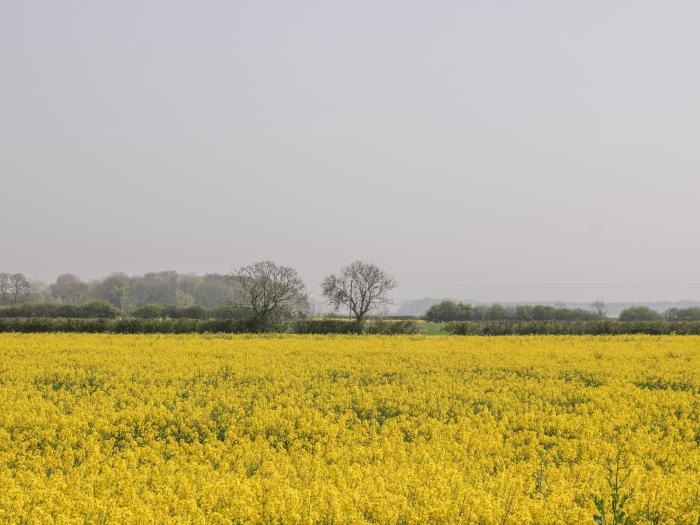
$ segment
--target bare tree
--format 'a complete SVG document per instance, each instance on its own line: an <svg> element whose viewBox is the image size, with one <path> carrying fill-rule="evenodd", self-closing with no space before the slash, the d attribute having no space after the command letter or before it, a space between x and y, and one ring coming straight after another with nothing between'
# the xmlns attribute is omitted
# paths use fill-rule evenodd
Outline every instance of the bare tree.
<svg viewBox="0 0 700 525"><path fill-rule="evenodd" d="M11 274L2 272L0 275L0 304L7 304L9 301L10 292L10 288Z"/></svg>
<svg viewBox="0 0 700 525"><path fill-rule="evenodd" d="M605 317L607 312L607 307L605 303L601 300L597 300L593 302L592 301L591 306L596 314L601 317Z"/></svg>
<svg viewBox="0 0 700 525"><path fill-rule="evenodd" d="M20 299L29 294L31 289L30 285L28 281L24 275L20 273L10 275L10 294L12 297L12 301L15 305Z"/></svg>
<svg viewBox="0 0 700 525"><path fill-rule="evenodd" d="M327 301L337 310L342 306L349 308L357 323L359 331L367 315L381 307L390 304L389 292L399 284L394 279L376 265L360 261L356 261L341 269L338 275L334 274L327 277L322 281L322 292Z"/></svg>
<svg viewBox="0 0 700 525"><path fill-rule="evenodd" d="M306 303L305 285L293 268L284 266L280 266L270 261L261 261L242 268L233 273L232 277L240 287L239 297L237 301L238 305L251 311L255 323L258 328L266 329L283 318L292 316L300 311Z"/></svg>

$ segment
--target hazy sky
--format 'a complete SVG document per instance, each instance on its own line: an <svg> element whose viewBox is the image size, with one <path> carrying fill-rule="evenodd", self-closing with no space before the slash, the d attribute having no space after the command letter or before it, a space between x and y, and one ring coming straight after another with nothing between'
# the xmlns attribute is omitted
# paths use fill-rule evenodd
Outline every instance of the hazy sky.
<svg viewBox="0 0 700 525"><path fill-rule="evenodd" d="M119 270L131 273L170 269L186 272L223 272L265 257L295 267L311 284L355 257L377 262L403 282L395 297L446 296L487 300L630 300L700 298L700 5L696 2L316 1L63 1L0 0L0 269L50 281L66 270L88 279Z"/></svg>

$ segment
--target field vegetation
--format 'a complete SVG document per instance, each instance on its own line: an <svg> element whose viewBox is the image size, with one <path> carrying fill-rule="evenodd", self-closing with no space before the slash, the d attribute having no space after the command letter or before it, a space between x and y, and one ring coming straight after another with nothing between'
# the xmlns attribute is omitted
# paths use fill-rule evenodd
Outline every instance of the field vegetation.
<svg viewBox="0 0 700 525"><path fill-rule="evenodd" d="M0 344L0 523L381 523L578 524L613 523L698 524L700 516L700 338L691 336L514 337L155 335L2 334Z"/></svg>

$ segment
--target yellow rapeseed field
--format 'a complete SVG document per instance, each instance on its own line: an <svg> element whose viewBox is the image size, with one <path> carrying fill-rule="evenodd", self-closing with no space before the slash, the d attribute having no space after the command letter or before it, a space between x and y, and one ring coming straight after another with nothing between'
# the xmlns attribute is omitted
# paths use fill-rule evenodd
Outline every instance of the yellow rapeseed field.
<svg viewBox="0 0 700 525"><path fill-rule="evenodd" d="M700 524L700 337L600 337L282 336L214 336L0 335L0 523L122 524L137 523L369 523L592 524L601 504L605 508L598 521L613 524L613 492L633 523Z"/></svg>

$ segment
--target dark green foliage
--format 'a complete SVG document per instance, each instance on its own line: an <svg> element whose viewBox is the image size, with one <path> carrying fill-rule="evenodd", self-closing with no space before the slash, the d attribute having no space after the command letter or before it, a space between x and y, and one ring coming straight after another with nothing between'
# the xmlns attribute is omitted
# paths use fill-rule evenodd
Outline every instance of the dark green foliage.
<svg viewBox="0 0 700 525"><path fill-rule="evenodd" d="M165 317L173 319L205 319L212 318L212 313L207 309L201 306L195 305L193 306L188 306L184 307L172 306L166 307L163 312Z"/></svg>
<svg viewBox="0 0 700 525"><path fill-rule="evenodd" d="M456 303L452 301L444 301L431 307L425 314L425 320L437 322L462 321L588 321L601 319L601 315L587 310L541 305L520 305L513 307L508 307L498 304L474 307L460 303Z"/></svg>
<svg viewBox="0 0 700 525"><path fill-rule="evenodd" d="M556 307L544 305L518 305L515 310L515 320L524 321L582 321L601 320L601 315L595 312L581 309L573 309L562 307Z"/></svg>
<svg viewBox="0 0 700 525"><path fill-rule="evenodd" d="M356 322L334 318L325 318L323 319L304 319L296 321L293 326L293 332L299 334L354 334L358 333L358 325Z"/></svg>
<svg viewBox="0 0 700 525"><path fill-rule="evenodd" d="M22 318L0 317L0 332L58 332L115 333L234 333L259 331L250 319L133 318L60 318L32 317ZM656 335L676 334L683 335L700 335L700 322L622 322L614 320L573 322L555 321L470 321L445 323L445 333L456 335L591 335L649 334ZM335 318L304 319L278 326L277 331L304 334L355 334L359 333L393 335L423 333L420 324L412 320L396 321L372 320L364 323L360 333L357 323Z"/></svg>
<svg viewBox="0 0 700 525"><path fill-rule="evenodd" d="M157 319L166 317L165 312L165 308L158 304L145 304L134 309L131 314L133 318L134 317L140 319Z"/></svg>
<svg viewBox="0 0 700 525"><path fill-rule="evenodd" d="M25 304L0 308L0 318L74 318L78 319L99 318L115 318L119 315L119 311L114 307L108 303L103 301L94 301L89 303L77 305L67 304Z"/></svg>
<svg viewBox="0 0 700 525"><path fill-rule="evenodd" d="M622 322L614 320L600 320L596 321L580 321L574 322L552 321L469 321L448 323L445 328L446 332L455 335L610 335L635 334L666 335L670 334L689 335L700 335L700 322L679 322L673 323L660 321L652 322Z"/></svg>
<svg viewBox="0 0 700 525"><path fill-rule="evenodd" d="M420 333L420 328L418 322L411 320L376 320L364 322L360 331L356 322L334 318L325 318L323 319L307 319L296 321L292 327L292 332L300 334L356 334L360 333L388 335L413 334Z"/></svg>
<svg viewBox="0 0 700 525"><path fill-rule="evenodd" d="M474 314L473 307L468 304L457 303L448 300L434 305L429 308L425 315L426 320L436 322L463 321L474 319Z"/></svg>
<svg viewBox="0 0 700 525"><path fill-rule="evenodd" d="M624 493L624 491L629 471L629 464L622 458L622 454L619 449L614 463L607 467L608 473L607 480L610 492L609 497L603 497L593 494L592 499L598 513L593 516L594 522L598 525L635 525L635 521L628 513L627 504L630 498L631 492Z"/></svg>
<svg viewBox="0 0 700 525"><path fill-rule="evenodd" d="M365 325L365 333L370 334L392 335L409 334L416 334L421 332L419 324L415 321L408 320L392 321L379 320L370 322Z"/></svg>
<svg viewBox="0 0 700 525"><path fill-rule="evenodd" d="M28 304L0 307L0 318L60 318L83 319L117 318L120 313L118 309L105 301L94 301L89 303L76 305L48 303L40 304ZM248 318L249 314L240 308L231 306L209 309L199 306L189 306L185 307L171 306L166 308L156 304L149 304L137 308L131 313L132 317L143 319L157 319L161 318L176 319L197 319L244 320Z"/></svg>
<svg viewBox="0 0 700 525"><path fill-rule="evenodd" d="M245 309L241 307L237 306L224 306L210 310L209 318L215 319L228 320L244 320L249 319L250 313Z"/></svg>
<svg viewBox="0 0 700 525"><path fill-rule="evenodd" d="M497 304L493 304L481 314L481 319L486 320L492 321L503 320L508 319L511 314L506 308L501 305Z"/></svg>
<svg viewBox="0 0 700 525"><path fill-rule="evenodd" d="M176 306L165 307L156 304L152 305L145 305L134 310L131 315L137 318L157 318L180 319L198 319L245 320L250 317L250 313L240 307L230 306L226 306L213 309L208 309L198 305L184 307Z"/></svg>
<svg viewBox="0 0 700 525"><path fill-rule="evenodd" d="M689 308L680 309L676 308L671 308L665 312L665 318L669 321L700 321L700 307L691 307Z"/></svg>
<svg viewBox="0 0 700 525"><path fill-rule="evenodd" d="M18 332L27 333L50 332L116 333L144 334L149 333L240 333L252 331L250 323L244 321L228 320L169 319L141 319L133 318L111 319L74 319L52 318L32 318L16 319L0 318L0 332Z"/></svg>
<svg viewBox="0 0 700 525"><path fill-rule="evenodd" d="M624 309L619 316L619 321L630 322L637 322L641 321L646 322L659 321L663 320L663 316L657 312L645 306L637 306Z"/></svg>

